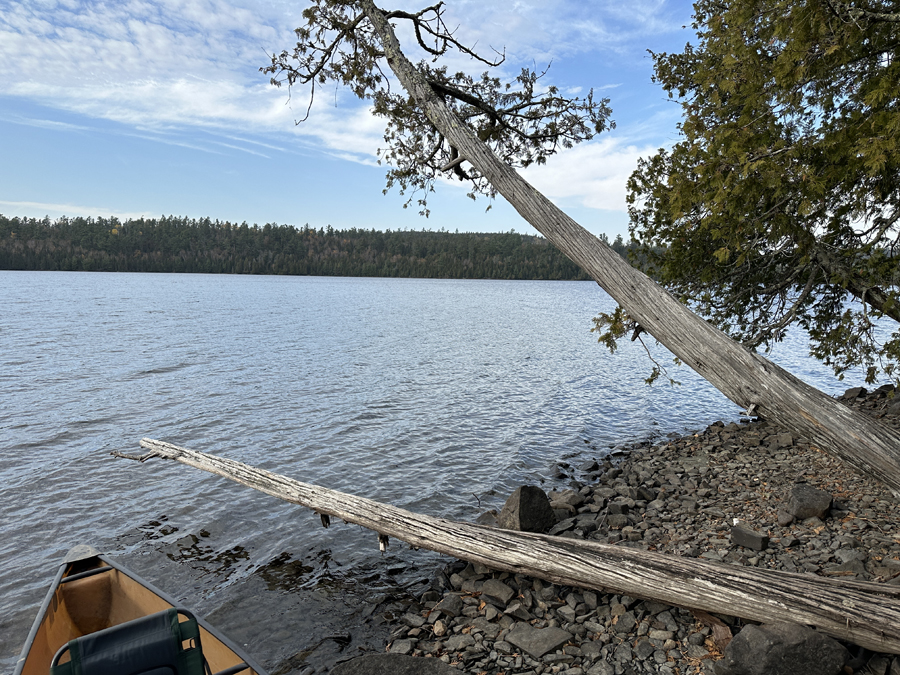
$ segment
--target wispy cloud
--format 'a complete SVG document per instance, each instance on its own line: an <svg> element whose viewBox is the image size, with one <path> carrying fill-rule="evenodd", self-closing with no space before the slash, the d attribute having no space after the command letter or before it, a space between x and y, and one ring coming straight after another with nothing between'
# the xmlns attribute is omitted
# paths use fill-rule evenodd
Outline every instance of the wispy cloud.
<svg viewBox="0 0 900 675"><path fill-rule="evenodd" d="M342 160L371 164L382 141L383 121L372 116L368 107L340 89L320 91L311 118L297 127L292 123L305 114L307 102L298 91L290 99L287 91L273 88L257 68L266 63L266 54L291 46L303 6L284 0L41 0L30 2L0 0L0 94L17 97L88 119L118 123L113 133L133 133L159 142L211 153L234 151L267 157L266 151L320 152ZM540 68L553 60L581 55L616 54L639 36L644 40L680 29L686 2L671 0L638 0L625 4L609 0L587 3L564 0L517 0L506 3L485 3L481 0L455 0L447 5L447 25L460 25L460 39L485 51L505 48L508 60L503 69L512 74L524 65ZM602 140L562 154L545 167L532 168L528 175L550 193L599 208L623 208L624 180L642 146ZM92 128L62 121L23 118L11 121L65 131L84 131ZM420 9L419 0L397 0L398 8ZM599 89L621 88L621 80L592 83ZM450 68L473 65L461 58L450 60ZM567 91L577 91L578 82L563 83ZM575 165L578 171L557 168Z"/></svg>
<svg viewBox="0 0 900 675"><path fill-rule="evenodd" d="M17 216L40 218L47 216L54 218L65 216L88 215L92 216L115 217L121 219L135 219L147 216L149 214L132 211L123 211L112 208L71 204L48 203L28 201L12 201L0 200L0 208L8 208L13 210Z"/></svg>
<svg viewBox="0 0 900 675"><path fill-rule="evenodd" d="M531 167L522 173L533 185L549 197L563 201L571 200L583 207L614 211L626 211L626 185L628 177L635 170L639 158L648 156L656 151L655 147L634 145L608 137L567 150L552 158L544 165Z"/></svg>

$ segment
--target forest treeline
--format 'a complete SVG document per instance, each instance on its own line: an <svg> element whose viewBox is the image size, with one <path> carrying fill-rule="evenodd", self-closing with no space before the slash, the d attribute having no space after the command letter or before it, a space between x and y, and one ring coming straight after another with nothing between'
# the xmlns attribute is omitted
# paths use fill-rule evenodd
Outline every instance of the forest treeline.
<svg viewBox="0 0 900 675"><path fill-rule="evenodd" d="M33 219L0 216L0 270L28 270L112 271L394 277L570 280L588 280L587 275L544 238L511 232L482 234L441 231L380 231L352 228L348 230L269 224L262 226L224 222L207 218L167 217L121 221L115 218L85 218ZM619 236L611 245L621 254L627 253L627 247Z"/></svg>

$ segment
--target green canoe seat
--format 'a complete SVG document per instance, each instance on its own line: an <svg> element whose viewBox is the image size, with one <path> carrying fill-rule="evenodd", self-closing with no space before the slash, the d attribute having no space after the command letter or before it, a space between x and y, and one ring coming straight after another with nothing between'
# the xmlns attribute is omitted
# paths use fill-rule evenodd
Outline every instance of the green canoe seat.
<svg viewBox="0 0 900 675"><path fill-rule="evenodd" d="M51 662L50 675L208 675L208 668L203 657L197 620L191 613L183 609L169 609L71 640L58 651ZM71 659L63 664L58 662L67 650ZM186 617L187 621L179 621L179 614Z"/></svg>

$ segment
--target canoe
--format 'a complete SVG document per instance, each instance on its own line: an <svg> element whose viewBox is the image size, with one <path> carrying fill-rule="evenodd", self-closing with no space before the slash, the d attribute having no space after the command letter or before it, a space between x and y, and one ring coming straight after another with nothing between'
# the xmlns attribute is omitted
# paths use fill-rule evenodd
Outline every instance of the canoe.
<svg viewBox="0 0 900 675"><path fill-rule="evenodd" d="M120 652L131 650L131 654L120 653L111 658L142 659L122 636L127 632L149 631L152 622L165 624L164 616L177 616L170 623L176 633L183 631L175 649L198 654L204 673L216 675L267 675L264 671L236 645L201 619L195 617L168 595L90 546L80 545L70 550L59 567L27 638L13 675L49 675L52 664L64 669L80 659L102 658L91 655L114 644ZM160 666L149 664L135 672L152 671ZM91 668L80 670L54 670L54 672L90 672ZM184 672L180 666L173 669L180 675ZM160 652L154 645L150 651Z"/></svg>

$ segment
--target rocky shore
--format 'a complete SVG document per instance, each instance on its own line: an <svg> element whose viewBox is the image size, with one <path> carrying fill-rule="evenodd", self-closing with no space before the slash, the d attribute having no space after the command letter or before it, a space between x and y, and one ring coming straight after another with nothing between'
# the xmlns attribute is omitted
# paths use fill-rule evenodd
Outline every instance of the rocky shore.
<svg viewBox="0 0 900 675"><path fill-rule="evenodd" d="M715 423L701 433L635 446L617 458L584 456L576 465L560 463L558 476L570 484L548 495L556 521L549 533L724 563L900 585L900 537L897 501L883 485L861 476L806 441L761 420L741 424ZM770 634L765 627L743 631L744 622L734 617L706 614L605 591L568 588L521 575L494 572L480 565L453 563L437 577L431 587L396 620L386 652L398 656L429 657L434 668L419 660L419 672L443 672L449 666L457 672L485 675L521 673L575 675L738 675L774 672L766 659L779 658L779 647L801 665L812 662L814 670L793 669L793 673L900 675L900 659L840 643L801 626ZM841 401L882 419L887 424L900 427L900 400L889 386L870 393L858 388L846 391ZM334 669L348 674L353 672L351 661ZM728 658L722 659L733 636L739 635L731 649Z"/></svg>

